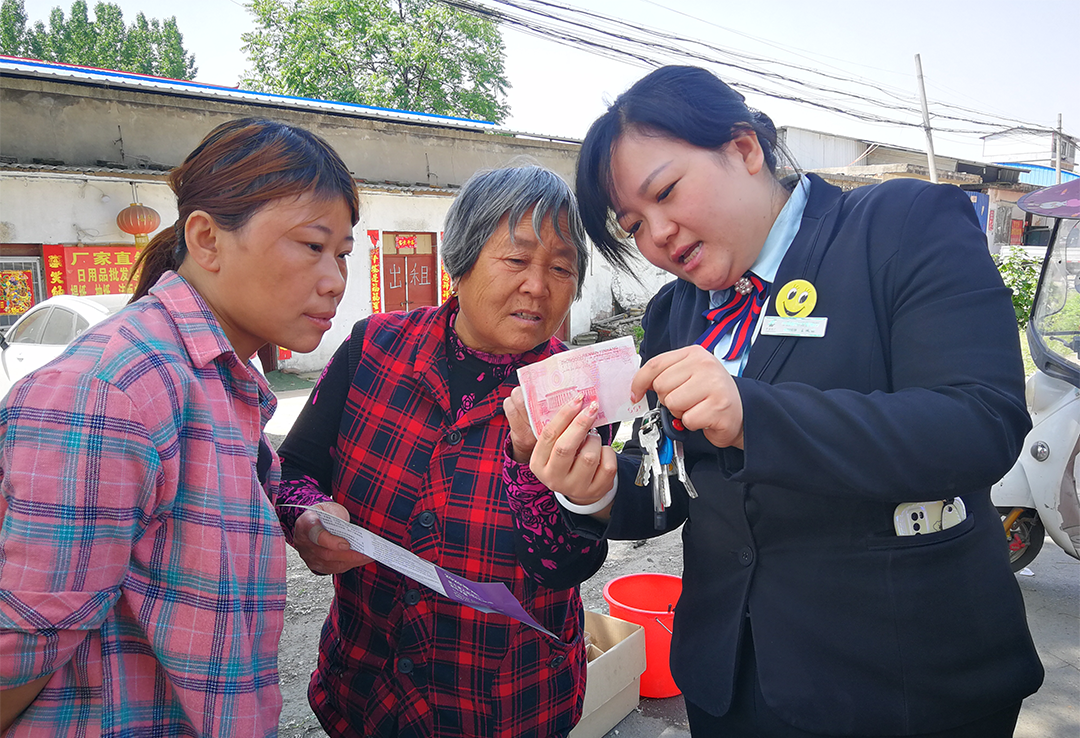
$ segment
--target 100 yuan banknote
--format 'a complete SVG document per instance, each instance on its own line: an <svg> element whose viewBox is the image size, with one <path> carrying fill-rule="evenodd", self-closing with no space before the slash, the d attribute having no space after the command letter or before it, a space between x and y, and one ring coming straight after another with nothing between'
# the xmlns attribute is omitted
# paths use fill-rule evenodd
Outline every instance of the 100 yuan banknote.
<svg viewBox="0 0 1080 738"><path fill-rule="evenodd" d="M537 436L563 406L581 393L586 404L597 400L599 411L594 427L636 418L644 414L648 408L644 398L638 403L631 402L630 386L634 375L641 364L632 337L628 336L561 353L537 363L517 369L531 426Z"/></svg>

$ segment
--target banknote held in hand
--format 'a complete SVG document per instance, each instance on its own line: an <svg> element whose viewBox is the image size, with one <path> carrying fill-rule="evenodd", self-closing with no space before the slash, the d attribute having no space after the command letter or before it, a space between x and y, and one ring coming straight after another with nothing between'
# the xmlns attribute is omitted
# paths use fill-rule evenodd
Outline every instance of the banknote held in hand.
<svg viewBox="0 0 1080 738"><path fill-rule="evenodd" d="M579 395L583 396L585 405L595 400L600 408L594 427L636 418L644 414L648 408L646 400L631 402L631 382L641 363L632 337L627 336L560 353L542 361L518 369L518 375L532 429L537 436L563 406Z"/></svg>

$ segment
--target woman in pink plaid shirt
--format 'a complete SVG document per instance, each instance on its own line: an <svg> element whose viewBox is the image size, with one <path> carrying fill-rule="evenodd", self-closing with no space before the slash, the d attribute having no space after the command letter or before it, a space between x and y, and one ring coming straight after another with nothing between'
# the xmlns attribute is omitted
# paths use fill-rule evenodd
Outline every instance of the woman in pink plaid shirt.
<svg viewBox="0 0 1080 738"><path fill-rule="evenodd" d="M270 388L248 360L267 341L304 353L317 347L341 300L358 212L357 190L345 164L325 142L305 130L267 120L243 119L218 126L168 178L178 200L179 219L151 242L140 259L142 274L132 304L75 340L60 358L13 385L0 408L0 727L10 736L171 735L250 738L276 735L281 705L276 661L286 593L284 540L270 496L280 472L262 430L277 404Z"/></svg>

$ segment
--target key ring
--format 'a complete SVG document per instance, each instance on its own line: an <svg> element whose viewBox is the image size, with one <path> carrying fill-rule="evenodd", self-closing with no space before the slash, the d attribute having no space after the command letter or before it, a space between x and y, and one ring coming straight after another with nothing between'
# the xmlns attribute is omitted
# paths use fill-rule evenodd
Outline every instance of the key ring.
<svg viewBox="0 0 1080 738"><path fill-rule="evenodd" d="M686 442L690 439L691 432L685 428L680 419L673 416L668 408L659 404L660 416L664 434L673 441Z"/></svg>

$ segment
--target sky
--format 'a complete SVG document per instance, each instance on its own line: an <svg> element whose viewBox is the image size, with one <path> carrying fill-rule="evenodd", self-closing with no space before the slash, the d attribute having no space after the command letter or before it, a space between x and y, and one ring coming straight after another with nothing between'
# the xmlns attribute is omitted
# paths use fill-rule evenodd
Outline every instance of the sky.
<svg viewBox="0 0 1080 738"><path fill-rule="evenodd" d="M894 95L918 106L915 54L919 54L934 127L972 128L971 124L947 122L933 115L941 101L979 113L973 119L994 115L1055 129L1061 113L1065 133L1080 138L1080 17L1076 0L1041 0L1036 4L1010 0L909 0L899 3L876 0L769 0L759 3L712 0L565 0L567 4L767 60L751 64L755 69L805 75L774 63L782 62L848 79L857 78L880 87L871 93L884 100ZM521 132L580 138L611 101L651 69L639 63L604 58L507 28L503 32L511 114L502 126ZM186 47L195 57L199 82L235 86L248 65L240 35L255 28L242 0L111 0L121 7L128 24L139 11L156 18L176 17ZM748 92L747 103L769 114L778 126L794 126L924 150L927 138L920 127L869 122L808 106ZM932 140L938 154L983 160L981 135L936 131ZM52 7L70 8L71 0L24 0L30 21L46 20ZM712 69L725 81L761 83L755 75L715 65ZM843 109L851 106L845 99L814 92L814 98ZM846 83L817 77L819 83L852 90ZM900 115L869 107L895 118Z"/></svg>

